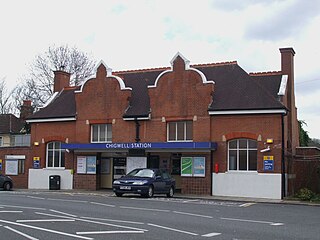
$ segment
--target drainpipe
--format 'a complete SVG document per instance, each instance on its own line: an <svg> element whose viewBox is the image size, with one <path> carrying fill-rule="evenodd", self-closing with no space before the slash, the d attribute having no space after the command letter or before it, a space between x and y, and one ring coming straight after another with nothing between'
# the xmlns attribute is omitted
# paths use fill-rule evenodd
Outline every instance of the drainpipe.
<svg viewBox="0 0 320 240"><path fill-rule="evenodd" d="M282 166L281 170L282 178L282 200L286 195L286 184L285 179L286 181L285 174L285 151L284 134L284 114L282 114L281 117L282 136L282 144L281 142L282 150L282 154L281 152L282 157L281 166Z"/></svg>
<svg viewBox="0 0 320 240"><path fill-rule="evenodd" d="M135 118L136 130L136 138L135 139L136 143L139 143L140 141L140 125L138 120L136 119Z"/></svg>

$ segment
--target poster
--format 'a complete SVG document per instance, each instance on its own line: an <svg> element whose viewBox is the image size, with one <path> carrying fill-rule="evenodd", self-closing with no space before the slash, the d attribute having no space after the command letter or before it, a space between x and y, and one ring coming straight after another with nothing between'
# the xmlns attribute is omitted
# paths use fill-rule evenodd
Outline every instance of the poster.
<svg viewBox="0 0 320 240"><path fill-rule="evenodd" d="M205 176L205 157L194 157L193 160L193 164L194 168L193 166L194 171L193 174L194 176L203 177Z"/></svg>
<svg viewBox="0 0 320 240"><path fill-rule="evenodd" d="M193 174L193 158L191 157L182 157L181 160L181 176L192 176Z"/></svg>
<svg viewBox="0 0 320 240"><path fill-rule="evenodd" d="M85 174L86 172L86 157L84 156L78 156L77 159L77 173L81 174Z"/></svg>
<svg viewBox="0 0 320 240"><path fill-rule="evenodd" d="M18 175L18 160L6 160L5 167L5 171L7 175Z"/></svg>
<svg viewBox="0 0 320 240"><path fill-rule="evenodd" d="M96 174L96 156L88 156L86 158L87 162L86 171L87 169L87 174Z"/></svg>

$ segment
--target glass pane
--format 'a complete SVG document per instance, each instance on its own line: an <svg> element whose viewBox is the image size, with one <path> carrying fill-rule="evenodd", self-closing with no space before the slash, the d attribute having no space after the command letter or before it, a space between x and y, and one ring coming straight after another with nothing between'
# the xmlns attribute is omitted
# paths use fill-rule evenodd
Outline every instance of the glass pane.
<svg viewBox="0 0 320 240"><path fill-rule="evenodd" d="M229 170L237 170L237 151L235 150L230 150L229 153Z"/></svg>
<svg viewBox="0 0 320 240"><path fill-rule="evenodd" d="M54 155L53 159L54 163L53 162L53 167L59 167L59 161L60 155L60 151L54 151Z"/></svg>
<svg viewBox="0 0 320 240"><path fill-rule="evenodd" d="M229 149L237 149L237 140L231 140L233 141L229 141Z"/></svg>
<svg viewBox="0 0 320 240"><path fill-rule="evenodd" d="M63 149L61 152L61 163L60 167L65 167L65 152Z"/></svg>
<svg viewBox="0 0 320 240"><path fill-rule="evenodd" d="M186 132L187 130L186 135L186 140L192 140L193 138L193 122L191 121L187 121L186 124L187 124L186 127Z"/></svg>
<svg viewBox="0 0 320 240"><path fill-rule="evenodd" d="M256 149L257 147L257 141L253 140L248 140L249 142L249 148L253 148Z"/></svg>
<svg viewBox="0 0 320 240"><path fill-rule="evenodd" d="M250 150L249 153L249 170L257 170L257 151L255 150Z"/></svg>
<svg viewBox="0 0 320 240"><path fill-rule="evenodd" d="M171 141L175 141L176 139L176 123L174 122L169 122L168 127L169 125L169 135L168 140Z"/></svg>
<svg viewBox="0 0 320 240"><path fill-rule="evenodd" d="M48 150L51 149L53 149L53 142L52 142L48 143L47 147L48 145Z"/></svg>
<svg viewBox="0 0 320 240"><path fill-rule="evenodd" d="M54 142L54 149L60 149L60 145L61 146L60 142Z"/></svg>
<svg viewBox="0 0 320 240"><path fill-rule="evenodd" d="M47 155L48 159L48 162L47 167L53 167L53 151L48 151L48 157Z"/></svg>
<svg viewBox="0 0 320 240"><path fill-rule="evenodd" d="M239 139L239 148L242 149L247 149L247 139Z"/></svg>
<svg viewBox="0 0 320 240"><path fill-rule="evenodd" d="M112 126L113 125L109 124L107 126L107 141L112 141Z"/></svg>
<svg viewBox="0 0 320 240"><path fill-rule="evenodd" d="M239 153L239 170L247 170L247 151L245 150L240 150Z"/></svg>
<svg viewBox="0 0 320 240"><path fill-rule="evenodd" d="M177 140L185 140L185 135L184 137L185 129L185 122L177 122Z"/></svg>
<svg viewBox="0 0 320 240"><path fill-rule="evenodd" d="M100 125L100 131L99 142L105 142L106 140L106 125Z"/></svg>
<svg viewBox="0 0 320 240"><path fill-rule="evenodd" d="M92 142L98 142L98 125L92 125Z"/></svg>

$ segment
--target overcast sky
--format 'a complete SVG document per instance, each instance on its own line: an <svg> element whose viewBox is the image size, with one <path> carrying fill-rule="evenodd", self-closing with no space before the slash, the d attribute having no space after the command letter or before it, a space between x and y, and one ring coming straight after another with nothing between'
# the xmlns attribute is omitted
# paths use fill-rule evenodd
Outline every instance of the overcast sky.
<svg viewBox="0 0 320 240"><path fill-rule="evenodd" d="M312 138L320 138L320 26L320 0L181 0L93 0L89 1L79 0L27 0L1 1L0 14L0 79L5 78L9 89L13 88L18 82L20 77L28 72L28 66L34 59L36 55L44 53L52 45L67 44L92 55L98 62L102 60L115 71L122 70L169 66L173 56L179 51L193 64L232 61L236 60L241 67L248 72L280 70L280 47L293 47L295 51L295 77L296 103L298 110L298 119L303 120L309 125L305 128Z"/></svg>

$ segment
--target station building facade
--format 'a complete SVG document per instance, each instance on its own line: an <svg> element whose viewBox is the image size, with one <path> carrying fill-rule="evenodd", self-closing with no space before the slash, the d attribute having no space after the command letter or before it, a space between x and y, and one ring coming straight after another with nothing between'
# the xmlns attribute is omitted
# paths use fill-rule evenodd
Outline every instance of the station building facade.
<svg viewBox="0 0 320 240"><path fill-rule="evenodd" d="M112 187L113 180L137 167L163 168L169 170L177 182L177 190L186 194L269 198L280 199L286 194L287 188L286 160L294 154L295 148L299 145L298 128L294 92L294 50L290 48L281 48L281 71L257 73L248 73L235 62L216 63L192 65L182 54L178 53L173 57L170 67L114 72L102 61L97 67L96 74L77 87L69 87L70 74L63 71L55 71L54 94L44 108L28 117L27 121L31 126L31 156L28 183L30 189L48 189L50 175L60 175L62 189L88 189L92 190Z"/></svg>

